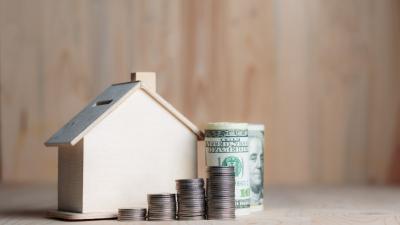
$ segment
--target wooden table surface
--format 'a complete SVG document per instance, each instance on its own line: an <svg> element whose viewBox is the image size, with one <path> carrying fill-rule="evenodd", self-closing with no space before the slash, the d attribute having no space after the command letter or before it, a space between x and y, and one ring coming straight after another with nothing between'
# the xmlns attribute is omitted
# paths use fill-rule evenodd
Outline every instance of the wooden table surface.
<svg viewBox="0 0 400 225"><path fill-rule="evenodd" d="M89 225L94 224L166 224L266 224L270 225L281 224L322 224L326 225L333 224L400 224L400 187L303 187L299 188L277 187L267 188L265 202L266 209L262 212L254 213L249 216L240 217L232 221L184 221L162 222L119 222L115 220L101 220L95 221L71 222L76 225L81 224ZM56 187L53 185L3 185L0 185L0 224L18 225L25 224L65 224L68 222L46 218L46 211L56 207Z"/></svg>

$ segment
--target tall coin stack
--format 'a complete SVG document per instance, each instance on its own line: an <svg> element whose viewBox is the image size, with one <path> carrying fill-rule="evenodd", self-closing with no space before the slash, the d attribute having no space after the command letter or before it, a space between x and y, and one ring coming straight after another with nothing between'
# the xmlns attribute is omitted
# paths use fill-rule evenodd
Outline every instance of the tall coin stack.
<svg viewBox="0 0 400 225"><path fill-rule="evenodd" d="M207 184L207 215L208 219L235 219L235 176L234 167L227 167L211 166L207 168L208 175Z"/></svg>
<svg viewBox="0 0 400 225"><path fill-rule="evenodd" d="M205 212L206 214L205 205L205 197L204 180L200 178L198 179L182 179L176 180L176 186L178 197L177 195L178 205L178 220L200 220L205 219Z"/></svg>
<svg viewBox="0 0 400 225"><path fill-rule="evenodd" d="M233 166L235 171L235 208L236 206L235 215L238 216L250 214L250 196L249 161L248 136L248 123L243 123L218 122L216 123L209 123L206 128L205 133L205 146L206 166Z"/></svg>
<svg viewBox="0 0 400 225"><path fill-rule="evenodd" d="M122 208L118 209L118 220L123 221L131 220L140 221L146 220L146 212L147 212L146 208Z"/></svg>
<svg viewBox="0 0 400 225"><path fill-rule="evenodd" d="M161 220L159 221L168 220L175 220L176 218L176 194L164 193L162 194L148 194L148 220Z"/></svg>

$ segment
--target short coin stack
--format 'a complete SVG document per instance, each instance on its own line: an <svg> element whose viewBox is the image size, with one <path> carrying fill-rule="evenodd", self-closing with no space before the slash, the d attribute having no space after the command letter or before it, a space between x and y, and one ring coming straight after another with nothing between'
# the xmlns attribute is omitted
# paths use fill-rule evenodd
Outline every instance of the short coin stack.
<svg viewBox="0 0 400 225"><path fill-rule="evenodd" d="M118 209L118 220L123 221L132 220L139 221L146 220L146 208L122 208Z"/></svg>
<svg viewBox="0 0 400 225"><path fill-rule="evenodd" d="M175 220L176 218L176 195L174 194L167 193L164 193L160 194L148 194L148 220Z"/></svg>
<svg viewBox="0 0 400 225"><path fill-rule="evenodd" d="M176 180L176 187L178 195L177 197L178 203L178 220L200 220L205 219L205 215L206 211L205 206L205 197L204 180L201 178L197 179L184 179Z"/></svg>
<svg viewBox="0 0 400 225"><path fill-rule="evenodd" d="M207 184L207 213L208 219L235 219L235 178L234 167L226 167L212 166L207 168L208 175Z"/></svg>

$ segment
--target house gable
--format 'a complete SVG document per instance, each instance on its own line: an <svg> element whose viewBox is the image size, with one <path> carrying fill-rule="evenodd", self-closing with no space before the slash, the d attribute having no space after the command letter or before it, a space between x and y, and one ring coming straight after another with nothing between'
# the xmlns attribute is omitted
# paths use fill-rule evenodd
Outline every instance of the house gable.
<svg viewBox="0 0 400 225"><path fill-rule="evenodd" d="M83 191L83 212L105 211L115 208L135 205L140 206L146 206L146 197L145 193L175 191L175 185L174 180L180 178L196 178L197 163L197 136L182 123L178 122L176 118L143 90L139 89L128 98L115 110L106 117L84 137L85 146L84 157L84 175L85 179Z"/></svg>

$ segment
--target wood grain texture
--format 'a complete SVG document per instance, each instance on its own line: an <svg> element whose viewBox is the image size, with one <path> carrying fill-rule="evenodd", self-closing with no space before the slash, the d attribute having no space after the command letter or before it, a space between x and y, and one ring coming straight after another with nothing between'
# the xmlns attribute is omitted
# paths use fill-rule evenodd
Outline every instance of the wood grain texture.
<svg viewBox="0 0 400 225"><path fill-rule="evenodd" d="M325 187L308 187L298 188L279 186L273 186L265 190L265 210L261 212L255 212L248 216L239 217L234 220L220 221L165 221L161 224L216 224L231 225L252 224L256 225L260 224L285 225L291 224L302 225L319 225L332 224L355 225L360 224L389 225L396 225L400 224L400 208L399 204L400 198L400 191L398 188L380 187L365 187L361 186L329 188ZM50 225L67 223L63 221L46 218L46 211L56 207L56 187L39 185L33 186L0 185L0 197L8 201L0 201L0 223L6 225L45 224ZM120 222L116 220L93 220L95 221L73 222L73 224L145 224L142 222Z"/></svg>
<svg viewBox="0 0 400 225"><path fill-rule="evenodd" d="M369 177L373 182L381 183L388 179L388 170L393 170L389 172L393 176L399 176L399 170L393 171L396 167L390 168L390 165L396 164L399 160L394 155L399 154L399 148L396 152L396 143L399 143L399 131L397 125L400 119L399 112L399 107L400 97L399 93L400 75L400 17L399 13L400 7L400 2L396 1L385 1L381 4L374 3L375 11L373 15L375 24L374 25L374 41L373 43L374 51L378 53L374 56L375 63L371 65L375 76L371 77L370 86L371 91L369 97L371 101L369 105L371 123L369 131L369 146L368 163Z"/></svg>
<svg viewBox="0 0 400 225"><path fill-rule="evenodd" d="M176 0L168 1L146 0L96 1L0 0L0 78L1 170L4 181L54 181L56 177L56 152L44 150L43 142L74 115L110 83L127 81L131 71L155 71L158 75L157 91L189 119L202 128L210 121L246 121L266 124L265 180L267 184L302 184L385 183L400 172L393 164L398 134L400 102L400 62L400 3L396 0L365 0L333 1L312 0L290 1L267 0L231 1L196 0L192 1Z"/></svg>

